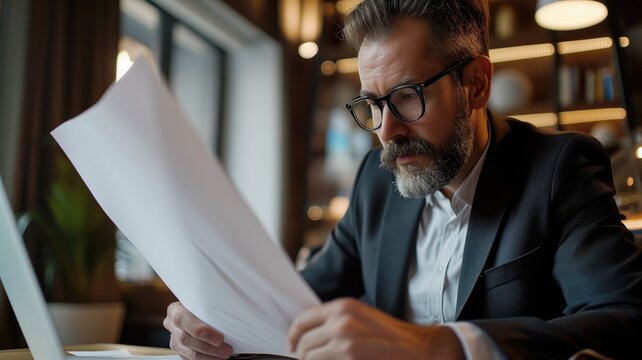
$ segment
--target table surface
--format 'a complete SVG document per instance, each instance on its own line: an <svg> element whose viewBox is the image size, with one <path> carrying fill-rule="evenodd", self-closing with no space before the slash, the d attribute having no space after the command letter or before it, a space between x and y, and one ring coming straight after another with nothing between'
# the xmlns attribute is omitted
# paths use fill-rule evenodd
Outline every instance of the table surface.
<svg viewBox="0 0 642 360"><path fill-rule="evenodd" d="M171 355L176 354L171 350L166 348L148 347L130 345L116 344L90 344L86 345L64 346L65 351L98 351L124 349L128 350L133 355ZM11 350L0 350L0 360L33 360L32 356L28 349L15 349ZM261 354L259 355L251 355L251 357L246 357L242 355L236 359L267 360L295 360L290 358L273 355L267 355ZM77 359L82 359L82 356Z"/></svg>
<svg viewBox="0 0 642 360"><path fill-rule="evenodd" d="M170 355L175 353L169 349L139 346L116 344L92 344L88 345L83 345L67 346L63 349L67 351L100 351L109 350L126 349L134 355ZM4 350L0 351L0 360L32 360L32 356L28 349L15 349L13 350Z"/></svg>

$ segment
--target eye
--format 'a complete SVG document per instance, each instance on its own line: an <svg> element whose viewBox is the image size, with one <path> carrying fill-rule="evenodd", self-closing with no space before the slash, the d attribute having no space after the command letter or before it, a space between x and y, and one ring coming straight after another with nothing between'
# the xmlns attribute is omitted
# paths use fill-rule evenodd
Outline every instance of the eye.
<svg viewBox="0 0 642 360"><path fill-rule="evenodd" d="M419 95L415 88L411 87L405 87L399 89L395 91L391 94L391 99L395 104L399 105L408 104L412 104L416 103L420 101Z"/></svg>

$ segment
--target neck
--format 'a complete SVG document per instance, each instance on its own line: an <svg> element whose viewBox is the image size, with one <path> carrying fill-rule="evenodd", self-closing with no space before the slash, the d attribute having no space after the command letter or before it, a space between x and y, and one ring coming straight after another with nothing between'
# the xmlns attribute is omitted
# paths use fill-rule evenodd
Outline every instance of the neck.
<svg viewBox="0 0 642 360"><path fill-rule="evenodd" d="M468 175L477 163L482 155L489 138L488 124L489 120L485 109L475 109L470 117L474 127L473 146L471 154L469 158L464 164L452 181L441 189L442 193L449 199L452 199L453 195L457 191Z"/></svg>

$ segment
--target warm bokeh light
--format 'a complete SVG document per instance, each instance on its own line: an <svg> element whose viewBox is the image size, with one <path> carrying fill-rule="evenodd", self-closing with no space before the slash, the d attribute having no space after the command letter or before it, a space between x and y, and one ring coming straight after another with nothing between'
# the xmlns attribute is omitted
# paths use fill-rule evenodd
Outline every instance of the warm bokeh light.
<svg viewBox="0 0 642 360"><path fill-rule="evenodd" d="M300 41L307 42L316 41L322 33L323 10L323 2L319 2L318 0L302 0L302 4L300 18Z"/></svg>
<svg viewBox="0 0 642 360"><path fill-rule="evenodd" d="M625 108L602 108L604 109L581 110L560 112L560 124L565 125L579 123L594 122L598 121L621 120L625 119L627 115Z"/></svg>
<svg viewBox="0 0 642 360"><path fill-rule="evenodd" d="M345 196L335 196L330 200L328 208L329 216L332 220L338 220L342 218L346 212L348 208L349 204L349 198Z"/></svg>
<svg viewBox="0 0 642 360"><path fill-rule="evenodd" d="M627 115L625 108L603 108L601 109L582 110L572 111L564 111L559 114L559 123L562 125L602 121L621 120L625 119ZM527 122L539 127L545 127L557 125L558 120L558 116L554 113L537 113L533 114L511 115L511 117ZM641 159L642 157L642 146L638 151Z"/></svg>
<svg viewBox="0 0 642 360"><path fill-rule="evenodd" d="M642 145L641 145L637 148L636 152L636 156L638 159L642 159Z"/></svg>
<svg viewBox="0 0 642 360"><path fill-rule="evenodd" d="M343 58L345 59L340 59L336 61L337 72L346 74L349 73L354 73L358 71L358 62L357 58Z"/></svg>
<svg viewBox="0 0 642 360"><path fill-rule="evenodd" d="M627 184L627 186L632 187L635 183L635 181L633 177L628 177L626 182Z"/></svg>
<svg viewBox="0 0 642 360"><path fill-rule="evenodd" d="M318 45L314 42L305 42L300 45L298 49L298 52L301 57L305 59L309 59L315 56L318 52Z"/></svg>
<svg viewBox="0 0 642 360"><path fill-rule="evenodd" d="M299 41L300 28L299 30L301 6L299 0L280 0L279 5L279 22L283 33L288 40L294 43Z"/></svg>
<svg viewBox="0 0 642 360"><path fill-rule="evenodd" d="M321 72L325 75L328 76L332 75L336 72L337 68L335 63L333 61L329 60L324 60L326 61L323 61L320 67Z"/></svg>
<svg viewBox="0 0 642 360"><path fill-rule="evenodd" d="M549 43L536 44L501 48L490 49L490 57L492 62L496 63L527 59L550 56L554 55L556 50L554 45ZM585 39L559 42L557 45L557 51L561 54L566 54L590 51L609 48L613 46L613 39L609 37L603 37L599 38ZM629 38L625 37L619 37L620 46L625 47L629 46L630 42Z"/></svg>
<svg viewBox="0 0 642 360"><path fill-rule="evenodd" d="M362 1L363 0L340 0L336 2L336 9L340 14L345 15L348 13Z"/></svg>
<svg viewBox="0 0 642 360"><path fill-rule="evenodd" d="M605 5L600 2L592 0L565 0L561 1L543 0L539 0L537 7L538 8L535 14L535 20L541 27L552 30L572 30L584 28L597 24L604 20L608 16L608 11Z"/></svg>
<svg viewBox="0 0 642 360"><path fill-rule="evenodd" d="M118 81L129 69L133 64L133 62L128 52L124 50L123 50L118 53L117 57L116 70L116 81Z"/></svg>
<svg viewBox="0 0 642 360"><path fill-rule="evenodd" d="M534 114L512 115L510 116L523 121L528 122L538 127L543 127L556 126L558 119L556 113L536 113Z"/></svg>
<svg viewBox="0 0 642 360"><path fill-rule="evenodd" d="M318 221L322 219L323 215L323 210L320 206L313 205L308 208L307 213L308 218L313 221Z"/></svg>
<svg viewBox="0 0 642 360"><path fill-rule="evenodd" d="M609 37L603 37L599 38L588 39L580 40L558 42L558 52L561 54L565 54L581 52L610 48L613 44L613 40Z"/></svg>
<svg viewBox="0 0 642 360"><path fill-rule="evenodd" d="M630 45L630 41L628 37L621 37L619 38L620 46L624 48L629 46Z"/></svg>
<svg viewBox="0 0 642 360"><path fill-rule="evenodd" d="M542 44L537 44L491 49L490 52L490 58L493 63L505 62L519 60L541 57L552 56L555 52L555 47L549 43L544 43Z"/></svg>

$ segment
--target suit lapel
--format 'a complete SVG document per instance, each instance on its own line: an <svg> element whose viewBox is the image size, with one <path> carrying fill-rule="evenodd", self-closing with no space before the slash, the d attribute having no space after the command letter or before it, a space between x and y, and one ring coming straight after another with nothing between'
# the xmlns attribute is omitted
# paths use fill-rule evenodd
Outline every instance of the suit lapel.
<svg viewBox="0 0 642 360"><path fill-rule="evenodd" d="M513 166L517 163L512 160L516 153L511 150L510 138L506 136L509 130L508 124L502 119L494 119L490 113L492 141L479 179L471 212L462 263L462 268L459 282L457 306L457 314L458 318L470 295L482 271L497 236L498 230L506 209L514 191L515 183L512 179L516 170Z"/></svg>
<svg viewBox="0 0 642 360"><path fill-rule="evenodd" d="M377 278L375 294L375 306L388 313L399 318L403 318L405 301L410 254L414 254L419 218L425 204L425 199L403 199L394 188L394 184L390 183L391 188L388 194L388 205L383 220L385 224L382 228L381 235L379 239L379 249L377 269Z"/></svg>

